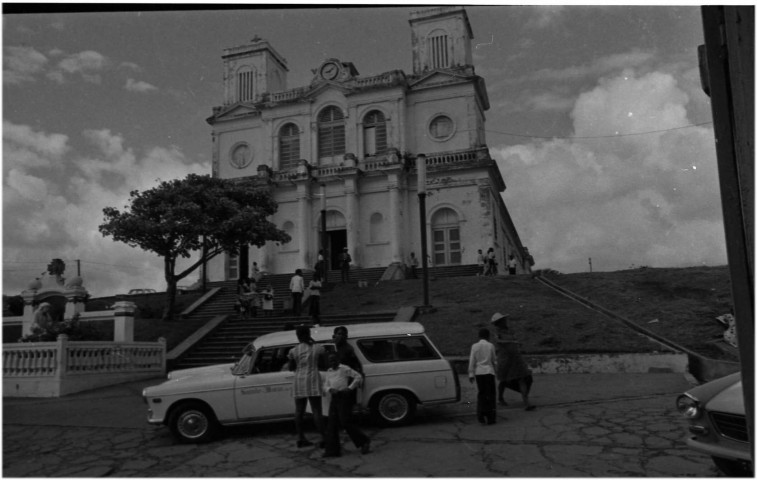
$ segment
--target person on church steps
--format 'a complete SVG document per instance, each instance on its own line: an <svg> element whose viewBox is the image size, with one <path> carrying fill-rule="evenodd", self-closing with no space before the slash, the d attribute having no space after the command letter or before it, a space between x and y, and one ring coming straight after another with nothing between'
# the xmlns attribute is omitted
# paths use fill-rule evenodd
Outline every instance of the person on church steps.
<svg viewBox="0 0 757 480"><path fill-rule="evenodd" d="M408 263L410 267L410 278L414 279L418 279L417 274L418 261L416 257L415 256L414 252L411 252L409 258Z"/></svg>
<svg viewBox="0 0 757 480"><path fill-rule="evenodd" d="M345 283L349 281L349 276L350 264L352 260L347 247L344 247L343 252L340 257L340 265L341 271L342 283Z"/></svg>
<svg viewBox="0 0 757 480"><path fill-rule="evenodd" d="M309 284L308 288L310 291L309 303L310 301L309 314L314 325L320 324L320 301L322 282L320 273L317 270Z"/></svg>
<svg viewBox="0 0 757 480"><path fill-rule="evenodd" d="M478 267L477 276L483 276L485 272L485 266L486 262L483 253L481 249L478 250L477 259L477 263Z"/></svg>
<svg viewBox="0 0 757 480"><path fill-rule="evenodd" d="M532 374L521 354L519 348L520 344L508 328L507 319L509 315L504 315L496 312L491 318L491 322L497 330L495 339L497 358L497 365L496 372L499 383L497 389L499 404L503 406L507 405L504 396L505 389L508 388L520 393L522 398L525 411L531 411L536 408L530 404L529 395L533 380Z"/></svg>
<svg viewBox="0 0 757 480"><path fill-rule="evenodd" d="M517 266L517 261L514 256L513 254L510 254L508 261L508 270L510 275L514 275L516 274Z"/></svg>
<svg viewBox="0 0 757 480"><path fill-rule="evenodd" d="M478 335L479 341L472 346L469 359L468 374L471 383L476 383L478 392L476 409L478 421L482 424L492 424L496 423L496 381L495 377L496 361L494 346L489 342L490 334L488 328L480 328Z"/></svg>
<svg viewBox="0 0 757 480"><path fill-rule="evenodd" d="M304 280L302 276L302 269L297 269L294 275L291 279L289 288L291 292L292 302L292 316L298 316L301 314L302 298L304 291Z"/></svg>

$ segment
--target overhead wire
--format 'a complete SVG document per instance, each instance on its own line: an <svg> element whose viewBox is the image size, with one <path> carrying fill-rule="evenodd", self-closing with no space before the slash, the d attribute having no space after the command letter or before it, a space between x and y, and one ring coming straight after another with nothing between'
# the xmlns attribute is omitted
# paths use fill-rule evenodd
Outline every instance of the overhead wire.
<svg viewBox="0 0 757 480"><path fill-rule="evenodd" d="M614 134L590 136L550 136L530 135L485 129L486 133L491 133L524 138L547 139L590 139L613 138L644 135L659 133L701 126L711 124L714 122L705 122L670 128L657 130L619 134Z"/></svg>

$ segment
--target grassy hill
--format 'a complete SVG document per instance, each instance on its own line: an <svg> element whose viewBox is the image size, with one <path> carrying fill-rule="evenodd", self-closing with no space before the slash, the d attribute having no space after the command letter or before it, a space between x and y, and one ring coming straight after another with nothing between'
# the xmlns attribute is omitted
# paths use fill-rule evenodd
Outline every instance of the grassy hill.
<svg viewBox="0 0 757 480"><path fill-rule="evenodd" d="M508 323L521 342L523 351L528 354L613 352L618 353L664 351L665 347L639 334L622 322L608 318L561 295L527 275L495 277L468 277L432 279L429 283L430 303L436 310L419 318L442 351L448 355L466 355L479 327L489 325L490 316L496 312L510 315ZM553 282L657 334L711 358L731 358L712 345L712 341L722 337L723 330L715 320L716 316L729 312L732 306L728 267L697 267L678 269L642 268L624 271L571 274L544 274ZM322 299L322 312L335 313L393 310L405 305L422 305L423 299L422 280L404 280L361 289L354 285L340 286Z"/></svg>
<svg viewBox="0 0 757 480"><path fill-rule="evenodd" d="M528 275L495 277L432 278L429 283L430 303L435 310L419 317L434 341L445 355L467 355L480 326L488 326L491 315L496 312L510 314L509 324L522 343L522 350L527 354L584 353L621 353L667 351L665 347L636 332L621 321L610 319L559 294ZM737 359L715 347L712 341L722 337L723 330L715 320L716 316L729 312L732 304L728 267L695 267L676 269L641 268L621 271L572 274L543 273L553 282L659 335L710 358ZM422 279L383 282L366 288L338 284L321 298L323 314L396 311L399 307L423 305ZM148 299L134 298L140 306L134 333L138 340L154 340L161 336L167 337L170 349L198 327L184 322L164 323L157 319L161 310L154 305L162 297L153 295ZM192 302L196 298L187 296L181 302Z"/></svg>

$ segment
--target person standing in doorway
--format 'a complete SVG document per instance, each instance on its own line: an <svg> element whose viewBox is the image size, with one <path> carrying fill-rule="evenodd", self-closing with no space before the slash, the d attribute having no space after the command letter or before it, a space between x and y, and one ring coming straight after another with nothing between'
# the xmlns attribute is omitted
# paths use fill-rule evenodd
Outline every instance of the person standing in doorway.
<svg viewBox="0 0 757 480"><path fill-rule="evenodd" d="M316 263L314 267L314 272L319 275L323 279L325 276L325 263L324 254L323 250L319 250Z"/></svg>
<svg viewBox="0 0 757 480"><path fill-rule="evenodd" d="M417 274L418 261L416 257L415 256L414 252L411 252L410 255L408 262L410 267L410 278L414 279L418 279Z"/></svg>
<svg viewBox="0 0 757 480"><path fill-rule="evenodd" d="M292 302L292 315L297 316L301 315L301 304L304 291L304 281L301 269L297 269L294 276L291 278L289 287L291 292Z"/></svg>
<svg viewBox="0 0 757 480"><path fill-rule="evenodd" d="M490 334L488 328L481 328L478 333L479 341L472 346L469 361L468 371L469 377L471 383L476 383L478 392L477 399L477 418L480 423L490 425L496 423L496 381L495 377L496 361L494 345L489 342Z"/></svg>
<svg viewBox="0 0 757 480"><path fill-rule="evenodd" d="M342 283L345 283L349 281L350 264L352 260L347 247L344 247L343 252L340 257L340 265L341 271Z"/></svg>
<svg viewBox="0 0 757 480"><path fill-rule="evenodd" d="M321 379L319 371L325 369L324 351L323 347L315 343L311 336L310 328L306 326L297 326L296 333L299 344L291 349L288 354L288 360L289 370L294 372L292 394L295 401L295 425L298 438L296 446L300 448L313 445L305 436L303 427L305 410L309 402L316 427L322 438L322 444L325 443L322 413L322 404L321 397L323 392Z"/></svg>
<svg viewBox="0 0 757 480"><path fill-rule="evenodd" d="M308 288L310 292L310 299L309 314L314 325L320 325L320 299L322 286L322 282L320 273L317 270L309 284Z"/></svg>
<svg viewBox="0 0 757 480"><path fill-rule="evenodd" d="M508 265L508 270L510 275L514 275L516 274L517 266L518 263L513 254L509 254Z"/></svg>

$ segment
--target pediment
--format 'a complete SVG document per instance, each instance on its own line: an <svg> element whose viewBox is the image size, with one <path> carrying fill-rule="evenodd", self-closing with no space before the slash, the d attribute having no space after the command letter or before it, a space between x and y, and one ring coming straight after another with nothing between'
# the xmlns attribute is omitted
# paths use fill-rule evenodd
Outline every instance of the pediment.
<svg viewBox="0 0 757 480"><path fill-rule="evenodd" d="M409 83L410 88L422 88L428 86L434 86L442 84L453 83L464 81L469 81L471 77L468 75L463 75L447 71L429 71L422 75L416 80Z"/></svg>
<svg viewBox="0 0 757 480"><path fill-rule="evenodd" d="M353 89L346 86L338 82L334 81L322 81L319 85L313 86L308 93L303 96L303 98L311 99L322 95L330 90L336 91L344 95L351 93Z"/></svg>
<svg viewBox="0 0 757 480"><path fill-rule="evenodd" d="M237 103L229 106L216 113L213 118L216 120L221 120L233 118L250 115L259 114L259 110L250 104L242 103Z"/></svg>

